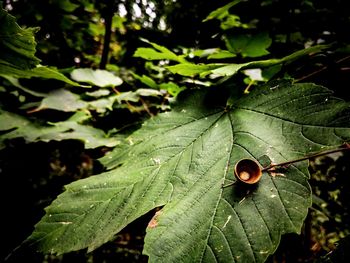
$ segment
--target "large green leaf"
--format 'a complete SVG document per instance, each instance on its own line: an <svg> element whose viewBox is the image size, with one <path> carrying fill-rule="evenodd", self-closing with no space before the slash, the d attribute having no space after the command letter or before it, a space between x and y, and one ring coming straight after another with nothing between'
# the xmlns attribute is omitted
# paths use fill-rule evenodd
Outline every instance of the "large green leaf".
<svg viewBox="0 0 350 263"><path fill-rule="evenodd" d="M221 95L220 90L216 89L210 92L196 91L181 93L177 104L172 110L146 122L141 129L128 138L129 147L121 147L102 160L111 171L69 184L66 189L46 210L46 214L36 226L34 232L26 241L31 244L35 243L43 252L62 253L87 247L90 251L112 239L114 235L132 221L156 207L164 207L154 216L147 229L144 251L150 258L151 262L225 262L262 262L277 249L282 233L299 232L311 202L311 192L308 182L307 161L284 167L283 175L273 176L265 172L258 185L248 188L239 184L226 188L221 185L234 181L233 168L237 161L243 158L257 159L263 155L268 155L273 162L280 162L303 156L308 153L337 146L350 139L350 111L349 104L333 97L330 91L325 88L311 84L300 84L279 83L269 86L259 87L243 97L230 99L230 107L226 105L227 95Z"/></svg>

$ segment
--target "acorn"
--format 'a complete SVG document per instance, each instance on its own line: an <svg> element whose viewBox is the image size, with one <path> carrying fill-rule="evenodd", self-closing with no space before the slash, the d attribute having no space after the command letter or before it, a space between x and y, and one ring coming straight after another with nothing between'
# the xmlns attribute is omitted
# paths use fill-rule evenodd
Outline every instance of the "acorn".
<svg viewBox="0 0 350 263"><path fill-rule="evenodd" d="M260 179L262 175L262 169L259 163L251 159L242 159L236 163L234 170L235 176L242 182L248 184L253 184L257 183Z"/></svg>

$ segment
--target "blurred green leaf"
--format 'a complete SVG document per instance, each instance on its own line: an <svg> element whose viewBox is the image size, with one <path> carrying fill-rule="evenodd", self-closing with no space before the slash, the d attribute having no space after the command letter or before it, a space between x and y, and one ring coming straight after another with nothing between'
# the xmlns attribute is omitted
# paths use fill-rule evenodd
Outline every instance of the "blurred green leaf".
<svg viewBox="0 0 350 263"><path fill-rule="evenodd" d="M101 130L88 125L77 123L77 121L84 121L90 117L79 112L66 121L44 124L40 122L30 120L22 116L5 111L0 110L0 130L4 131L0 139L0 149L5 148L5 141L16 138L24 138L26 142L31 142L42 141L46 142L54 140L55 141L59 141L69 139L74 139L83 141L86 148L95 148L103 146L113 147L120 143L120 141L117 137L110 138Z"/></svg>
<svg viewBox="0 0 350 263"><path fill-rule="evenodd" d="M172 66L165 67L168 69L168 70L175 74L191 77L207 72L209 72L214 69L220 68L223 64L214 63L212 64L200 64L186 63L182 63Z"/></svg>
<svg viewBox="0 0 350 263"><path fill-rule="evenodd" d="M107 96L111 93L110 90L106 89L98 89L98 90L91 92L86 92L86 96L87 94L88 96L97 98Z"/></svg>
<svg viewBox="0 0 350 263"><path fill-rule="evenodd" d="M229 14L229 9L234 6L240 3L246 1L244 0L234 0L236 1L232 1L224 6L221 7L211 12L203 21L204 22L205 22L212 19L216 19L221 20L228 16Z"/></svg>
<svg viewBox="0 0 350 263"><path fill-rule="evenodd" d="M29 122L29 120L21 116L14 113L9 112L1 110L0 111L0 131L4 131L13 130L11 129L22 127L28 124Z"/></svg>
<svg viewBox="0 0 350 263"><path fill-rule="evenodd" d="M236 54L231 53L230 51L224 50L217 50L217 52L214 52L208 56L208 59L223 59L236 57Z"/></svg>
<svg viewBox="0 0 350 263"><path fill-rule="evenodd" d="M139 89L135 91L133 91L123 92L117 95L116 96L116 100L120 103L124 102L122 101L138 102L140 101L140 97L149 97L147 96L155 97L164 95L158 90L150 89Z"/></svg>
<svg viewBox="0 0 350 263"><path fill-rule="evenodd" d="M187 62L184 58L183 56L179 56L167 48L163 46L157 44L143 39L143 41L151 45L152 45L153 48L144 48L142 47L137 49L134 54L134 57L140 57L147 60L168 60L175 61L181 63L185 63Z"/></svg>
<svg viewBox="0 0 350 263"><path fill-rule="evenodd" d="M159 52L152 48L137 48L137 49L134 54L134 57L139 57L148 60L162 60L166 59L169 60L178 61L178 59L176 55L175 54L171 54Z"/></svg>
<svg viewBox="0 0 350 263"><path fill-rule="evenodd" d="M234 28L248 28L252 27L250 24L242 23L239 16L230 14L230 15L227 16L226 19L221 22L220 26L222 30L228 30Z"/></svg>
<svg viewBox="0 0 350 263"><path fill-rule="evenodd" d="M73 3L69 0L61 0L57 1L59 7L63 10L67 12L72 12L80 6L78 5Z"/></svg>
<svg viewBox="0 0 350 263"><path fill-rule="evenodd" d="M158 89L158 84L151 78L145 75L140 76L135 73L131 72L131 73L134 77L135 78L137 79L147 86L154 89Z"/></svg>
<svg viewBox="0 0 350 263"><path fill-rule="evenodd" d="M282 65L280 64L276 64L278 65L271 66L263 69L262 72L262 77L267 81L273 78L276 74L280 72L282 68Z"/></svg>
<svg viewBox="0 0 350 263"><path fill-rule="evenodd" d="M203 77L211 73L213 77L221 77L225 76L228 77L232 76L236 74L241 70L246 69L259 68L263 68L270 67L281 64L286 64L290 63L295 60L307 55L314 53L320 52L330 47L327 45L318 45L306 49L297 51L289 55L279 59L258 60L245 63L237 64L220 63L204 64L194 64L190 63L182 64L178 64L173 66L169 66L166 68L173 73L179 74L185 76L192 76L199 75Z"/></svg>
<svg viewBox="0 0 350 263"><path fill-rule="evenodd" d="M227 49L231 52L235 54L240 54L244 57L258 57L269 54L267 48L272 44L272 40L267 33L260 33L256 35L249 35L245 34L237 35L232 36L225 39Z"/></svg>
<svg viewBox="0 0 350 263"><path fill-rule="evenodd" d="M56 89L58 90L51 91L42 101L39 107L33 111L37 111L45 109L52 109L67 112L73 112L87 107L87 102L81 100L79 96L67 90L63 89Z"/></svg>
<svg viewBox="0 0 350 263"><path fill-rule="evenodd" d="M149 89L138 89L134 92L140 96L144 97L148 97L149 96L154 97L161 96L162 94L159 90Z"/></svg>
<svg viewBox="0 0 350 263"><path fill-rule="evenodd" d="M80 124L74 121L64 121L66 122L50 123L59 130L55 131L55 129L49 130L42 130L40 136L36 140L46 141L50 141L54 140L58 141L70 139L74 139L82 141L87 149L95 148L103 146L104 147L114 147L120 143L120 140L116 137L111 138L106 135L104 131L91 126L87 125Z"/></svg>
<svg viewBox="0 0 350 263"><path fill-rule="evenodd" d="M183 86L181 87L173 82L167 82L169 83L164 83L160 84L160 88L165 90L171 95L174 97L175 97L182 91L186 89L187 88Z"/></svg>
<svg viewBox="0 0 350 263"><path fill-rule="evenodd" d="M111 95L111 96L100 98L96 100L90 101L88 103L88 109L93 110L99 113L104 113L108 110L112 111L113 110L113 106L116 101L118 101L119 95Z"/></svg>
<svg viewBox="0 0 350 263"><path fill-rule="evenodd" d="M98 69L96 70L88 68L78 68L80 69L76 69L71 72L71 78L75 80L75 81L88 83L99 87L112 87L121 85L123 82L120 78L116 76L112 73L106 70L102 70Z"/></svg>
<svg viewBox="0 0 350 263"><path fill-rule="evenodd" d="M57 70L56 68L43 66L39 65L33 69L23 70L13 67L9 64L5 62L0 60L0 76L6 77L8 76L18 78L23 78L27 79L34 78L51 79L61 81L73 86L82 86L77 83L71 80Z"/></svg>
<svg viewBox="0 0 350 263"><path fill-rule="evenodd" d="M7 80L15 87L33 96L38 97L43 97L47 96L47 93L38 92L25 87L22 85L20 83L18 79L7 75L2 76Z"/></svg>

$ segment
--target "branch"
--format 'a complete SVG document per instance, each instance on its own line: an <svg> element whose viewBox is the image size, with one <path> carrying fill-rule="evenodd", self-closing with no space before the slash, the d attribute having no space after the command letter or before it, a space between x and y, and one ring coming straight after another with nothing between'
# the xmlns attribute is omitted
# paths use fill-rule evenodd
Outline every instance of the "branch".
<svg viewBox="0 0 350 263"><path fill-rule="evenodd" d="M108 61L108 57L110 46L112 30L112 22L114 14L115 9L115 5L114 0L109 0L106 6L104 11L102 12L104 16L105 24L105 32L104 37L102 54L100 63L99 68L101 69L105 69Z"/></svg>

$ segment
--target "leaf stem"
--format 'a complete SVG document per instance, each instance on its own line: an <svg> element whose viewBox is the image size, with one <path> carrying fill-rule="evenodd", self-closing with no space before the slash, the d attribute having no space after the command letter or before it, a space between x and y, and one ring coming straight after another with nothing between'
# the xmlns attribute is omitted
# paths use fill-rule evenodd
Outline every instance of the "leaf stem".
<svg viewBox="0 0 350 263"><path fill-rule="evenodd" d="M299 78L300 79L295 80L295 82L299 82L311 77L322 72L322 71L327 70L329 66L323 66L323 67L317 70L306 75ZM337 64L338 64L350 58L350 56L347 56L343 58L336 61L334 62Z"/></svg>
<svg viewBox="0 0 350 263"><path fill-rule="evenodd" d="M293 160L288 161L275 164L271 164L268 166L262 169L262 171L267 171L277 166L282 166L290 164L297 162L303 161L308 159L313 158L338 152L348 150L350 150L350 145L349 143L345 143L342 147L343 148L338 148L324 151L309 155Z"/></svg>

